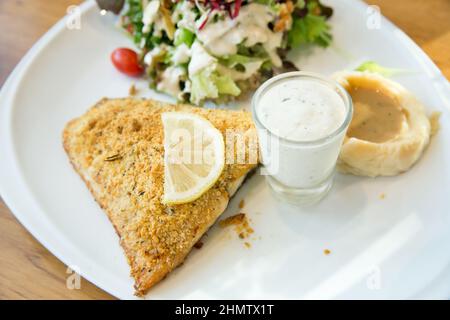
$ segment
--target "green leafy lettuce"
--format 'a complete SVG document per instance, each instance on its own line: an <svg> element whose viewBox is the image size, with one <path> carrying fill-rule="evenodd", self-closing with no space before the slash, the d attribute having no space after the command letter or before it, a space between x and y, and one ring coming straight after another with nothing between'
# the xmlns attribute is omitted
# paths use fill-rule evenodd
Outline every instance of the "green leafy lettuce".
<svg viewBox="0 0 450 320"><path fill-rule="evenodd" d="M330 27L326 21L325 17L315 15L308 13L306 16L300 19L294 19L292 27L288 34L288 44L292 47L296 47L302 44L309 43L318 45L323 47L327 47L331 43L332 37L330 31Z"/></svg>
<svg viewBox="0 0 450 320"><path fill-rule="evenodd" d="M395 75L398 74L404 73L407 71L400 69L388 68L384 67L373 61L367 61L363 63L362 64L354 70L364 72L366 71L379 74L386 77L390 77Z"/></svg>
<svg viewBox="0 0 450 320"><path fill-rule="evenodd" d="M175 34L174 45L177 46L178 46L184 43L185 44L189 47L191 46L195 39L195 35L189 30L184 28L180 28Z"/></svg>
<svg viewBox="0 0 450 320"><path fill-rule="evenodd" d="M293 13L293 22L292 27L288 34L288 45L291 47L296 47L302 44L315 44L324 47L329 46L332 40L332 37L330 31L330 26L327 21L333 13L333 8L324 5L318 0L311 0L307 1L303 0L298 0L295 5L295 9Z"/></svg>
<svg viewBox="0 0 450 320"><path fill-rule="evenodd" d="M122 18L122 24L124 28L133 36L133 40L136 44L140 44L143 36L142 30L143 26L142 17L143 19L143 9L141 0L127 0L128 5L128 9Z"/></svg>
<svg viewBox="0 0 450 320"><path fill-rule="evenodd" d="M228 76L221 75L216 71L214 66L205 68L199 72L191 76L191 102L196 104L200 103L203 99L214 99L219 97L219 95L227 95L238 96L241 92L241 91L234 81Z"/></svg>
<svg viewBox="0 0 450 320"><path fill-rule="evenodd" d="M142 0L127 0L128 8L122 17L122 27L129 33L132 38L134 43L140 48L142 41L146 41L144 47L150 50L151 49L161 44L165 39L167 43L167 36L163 34L163 37L154 36L152 31L146 34L142 32L142 30L144 25L142 21L143 17L143 4Z"/></svg>
<svg viewBox="0 0 450 320"><path fill-rule="evenodd" d="M251 57L239 54L234 54L226 56L220 59L220 63L225 66L229 68L233 68L237 66L238 65L244 65L245 67L245 64L261 60L261 58L255 57Z"/></svg>

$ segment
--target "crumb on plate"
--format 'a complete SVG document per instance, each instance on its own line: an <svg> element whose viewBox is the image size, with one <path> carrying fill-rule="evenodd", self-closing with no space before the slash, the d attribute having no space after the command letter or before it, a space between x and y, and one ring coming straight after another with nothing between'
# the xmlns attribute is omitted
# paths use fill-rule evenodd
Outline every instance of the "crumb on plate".
<svg viewBox="0 0 450 320"><path fill-rule="evenodd" d="M194 246L194 248L199 249L201 249L203 247L204 243L202 241L198 241Z"/></svg>
<svg viewBox="0 0 450 320"><path fill-rule="evenodd" d="M134 96L136 95L138 90L136 88L135 84L132 84L129 89L129 94L130 96Z"/></svg>
<svg viewBox="0 0 450 320"><path fill-rule="evenodd" d="M223 228L233 225L237 225L242 223L245 218L245 214L244 213L240 213L226 218L220 221L219 220L219 225Z"/></svg>
<svg viewBox="0 0 450 320"><path fill-rule="evenodd" d="M249 235L253 233L254 231L250 226L249 221L247 218L245 213L240 213L226 218L220 221L219 222L220 227L224 228L230 226L234 226L234 229L240 239L246 239Z"/></svg>

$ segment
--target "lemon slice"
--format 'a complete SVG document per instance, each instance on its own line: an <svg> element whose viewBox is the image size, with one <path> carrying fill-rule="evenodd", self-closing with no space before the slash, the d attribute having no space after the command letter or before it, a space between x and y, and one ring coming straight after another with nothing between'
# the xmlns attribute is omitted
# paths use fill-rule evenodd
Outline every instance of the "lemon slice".
<svg viewBox="0 0 450 320"><path fill-rule="evenodd" d="M216 182L222 173L224 166L225 158L224 154L225 150L223 137L220 131L215 128L210 122L202 117L190 113L174 112L167 112L161 114L164 131L164 193L162 202L166 204L179 204L194 201L211 188Z"/></svg>

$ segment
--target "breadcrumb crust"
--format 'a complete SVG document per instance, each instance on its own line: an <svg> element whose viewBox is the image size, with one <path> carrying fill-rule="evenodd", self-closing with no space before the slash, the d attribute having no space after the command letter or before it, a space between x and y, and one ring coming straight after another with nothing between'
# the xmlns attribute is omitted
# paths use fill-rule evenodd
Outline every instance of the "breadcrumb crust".
<svg viewBox="0 0 450 320"><path fill-rule="evenodd" d="M192 248L226 208L230 197L228 190L236 189L234 184L256 167L256 164L227 164L218 182L200 198L190 203L169 206L161 203L163 192L163 155L163 130L160 116L162 112L171 111L191 112L205 117L225 135L225 130L245 131L252 135L256 134L249 112L198 108L186 105L172 105L150 100L128 98L120 99L104 99L100 101L82 116L69 122L63 131L63 144L73 166L85 182L98 203L108 216L120 238L120 243L124 250L135 281L136 295L141 296L176 267L181 264Z"/></svg>

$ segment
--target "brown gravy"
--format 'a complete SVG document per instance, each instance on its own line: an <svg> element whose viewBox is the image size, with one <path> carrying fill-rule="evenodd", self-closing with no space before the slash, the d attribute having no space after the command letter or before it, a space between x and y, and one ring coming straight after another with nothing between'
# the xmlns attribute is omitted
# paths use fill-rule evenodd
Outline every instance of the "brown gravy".
<svg viewBox="0 0 450 320"><path fill-rule="evenodd" d="M350 81L350 87L346 88L352 98L354 110L353 117L347 133L348 136L376 143L381 143L396 137L400 132L402 124L405 119L405 115L399 103L396 98L388 93L376 83L372 83L369 81L359 81Z"/></svg>

